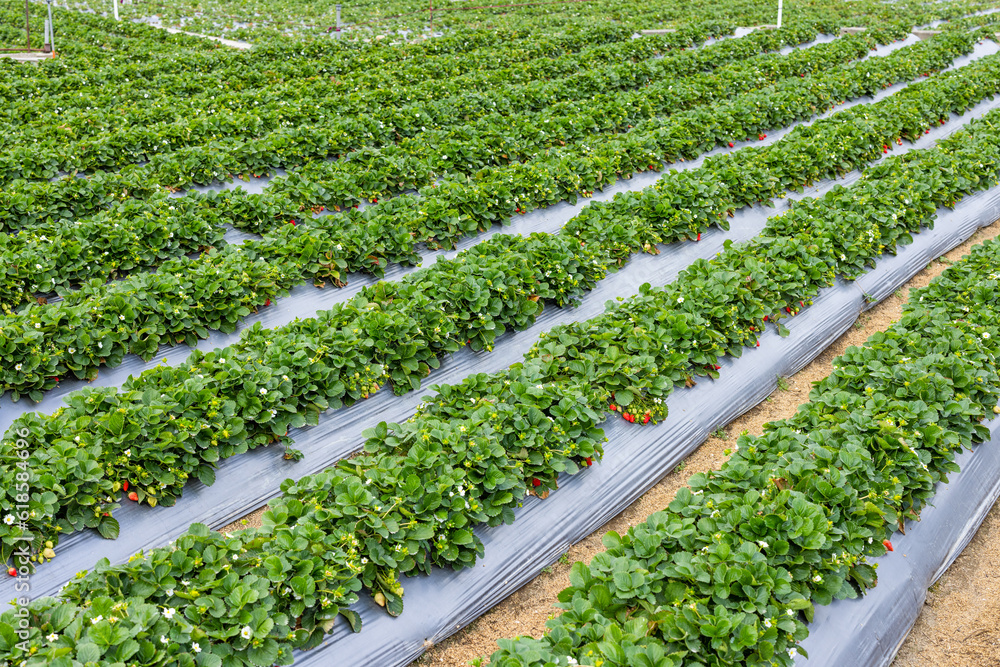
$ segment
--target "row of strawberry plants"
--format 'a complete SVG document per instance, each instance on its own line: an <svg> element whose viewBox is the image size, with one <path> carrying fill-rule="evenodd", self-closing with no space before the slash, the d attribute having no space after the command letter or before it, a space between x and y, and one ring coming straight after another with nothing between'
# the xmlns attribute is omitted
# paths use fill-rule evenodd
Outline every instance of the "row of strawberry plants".
<svg viewBox="0 0 1000 667"><path fill-rule="evenodd" d="M446 183L435 197L422 201L415 217L402 196L363 212L360 225L357 216L327 216L299 226L286 225L260 242L252 241L195 259L166 261L156 274L138 274L106 286L85 285L58 304L31 306L2 320L6 341L6 387L37 397L67 372L89 378L101 364L116 365L128 351L150 359L160 343L193 342L210 328L232 331L237 321L306 277L338 280L344 270L380 270L387 261L414 263L417 241L449 239L483 228L531 203L553 203L575 190L590 189L612 178L601 174L635 170L662 158L658 151L689 154L690 137L677 138L671 131L653 131L649 135L668 145L655 147L652 155L645 136L606 143L597 154L574 160L555 155L555 167L516 165L518 178L499 179L491 188ZM762 115L753 121L765 126L773 118L786 123L793 95L803 117L811 114L819 101L809 89L819 90L830 104L830 88L841 73L834 69L816 80L796 78L779 89L753 95L751 100L734 99L729 108L748 108ZM859 65L877 84L841 84L835 92L865 94L884 82L914 76L926 62L907 53L896 58L876 59ZM924 50L923 56L942 65L970 45L952 42L948 48ZM474 208L475 218L456 219L453 208ZM789 104L771 107L777 92L784 92ZM705 137L717 136L717 124L712 120ZM518 191L510 186L520 181Z"/></svg>
<svg viewBox="0 0 1000 667"><path fill-rule="evenodd" d="M222 245L225 230L217 213L186 198L172 198L158 192L150 199L143 201L128 199L107 210L73 221L65 219L49 222L20 231L17 235L0 235L0 264L6 268L0 280L0 308L9 315L22 303L32 299L33 295L64 291L87 281L99 280L99 284L135 271L151 269L168 259Z"/></svg>
<svg viewBox="0 0 1000 667"><path fill-rule="evenodd" d="M653 62L646 68L625 64L569 74L566 78L514 84L482 75L483 83L466 91L461 81L444 86L439 99L405 90L392 94L374 92L359 96L309 95L300 100L278 99L273 105L244 110L199 113L203 118L198 123L186 118L145 126L125 125L116 130L65 144L49 125L40 128L41 137L28 136L7 148L0 164L0 180L53 178L59 171L81 171L118 167L149 158L152 164L140 171L142 178L174 187L207 182L233 174L265 173L274 167L298 164L307 159L324 158L367 145L389 145L399 137L417 136L427 127L448 127L488 115L497 120L515 113L544 110L558 101L578 99L611 90L635 88L659 76L691 74L705 68L709 63L738 61L755 47L783 46L816 35L811 29L789 29L743 45L742 40L726 40L702 52L682 53ZM626 53L641 54L646 50L628 43ZM204 144L225 137L221 145ZM255 101L256 92L247 96Z"/></svg>
<svg viewBox="0 0 1000 667"><path fill-rule="evenodd" d="M302 208L344 209L366 200L373 202L409 189L428 187L442 173L446 180L455 180L460 173L479 181L506 180L506 174L480 171L486 167L499 167L518 162L527 162L551 149L590 144L603 135L627 132L643 119L667 116L760 88L781 78L817 72L864 54L872 42L846 42L794 52L786 56L764 54L743 58L737 63L719 66L713 72L680 77L674 66L665 67L666 59L625 66L620 71L630 70L628 77L616 76L624 92L600 94L585 100L569 100L548 105L541 113L496 116L492 115L458 127L430 129L373 150L355 151L334 162L313 161L285 177L278 177L266 187L261 199L272 206L286 198ZM270 216L258 214L245 220L234 218L233 223L251 231L262 231L273 225ZM804 30L773 40L804 41L814 35ZM219 201L245 196L243 192L225 191L216 196ZM608 87L602 82L594 89L599 90Z"/></svg>
<svg viewBox="0 0 1000 667"><path fill-rule="evenodd" d="M560 328L540 340L525 362L495 375L475 374L459 385L439 388L439 395L404 424L381 424L367 432L366 452L319 474L286 483L264 517L264 527L223 536L196 525L169 547L154 549L118 566L101 561L93 571L68 583L59 596L30 602L28 637L17 647L15 611L4 614L1 634L7 659L46 664L64 654L95 661L136 660L150 666L214 655L212 664L286 664L292 649L318 645L340 614L357 627L361 619L347 607L364 587L394 615L403 609L399 573L472 565L483 550L472 526L510 522L524 494L553 488L559 472L575 472L601 455L602 432L597 428L611 399L630 406L647 401L653 413L675 384L713 364L726 349L722 340L733 326L765 327L764 319L832 284L839 257L871 233L880 241L866 246L870 261L933 219L935 210L968 192L995 184L1000 160L1000 135L991 124L1000 114L994 114L934 150L912 152L871 169L853 189L838 188L822 199L793 208L788 215L799 220L797 233L730 247L710 262L698 262L666 288L649 289L589 323ZM798 519L788 536L776 536L768 556L796 566L783 575L760 554L759 534L780 529L763 519L726 515L745 545L731 551L736 559L760 572L756 587L729 587L734 604L750 605L739 617L687 590L708 560L687 557L668 570L682 585L647 592L687 599L714 621L679 626L695 659L721 640L744 654L787 646L787 634L802 635L799 621L781 636L754 631L758 606L764 619L785 623L818 595L842 592L850 571L861 581L870 576L854 559L815 558L835 533L863 550L868 536L881 537L890 512L901 511L934 479L926 474L905 486L924 464L913 454L888 481L890 496L877 487L881 506L862 505L847 531L829 531L824 513L775 481L758 483L776 508ZM926 419L950 418L962 433L979 433L969 421L996 404L996 323L983 313L988 330L968 321L968 332L946 340L942 348L980 352L956 357L947 374L964 393L940 404ZM675 539L704 532L706 544L686 544L690 553L720 541L723 530L688 519ZM920 430L931 448L960 445L929 423ZM656 605L657 619L684 621L682 608ZM926 392L937 383L920 367L912 375ZM761 496L738 494L733 502L750 506ZM622 582L623 595L653 581ZM575 647L556 635L554 644L564 655ZM848 468L861 467L865 457L856 449ZM993 302L989 283L976 293ZM828 467L832 482L844 480L833 465ZM713 494L706 494L704 509L711 517ZM963 174L963 187L942 174ZM151 391L147 402L152 415L158 397ZM824 498L839 495L818 484ZM40 497L31 511L46 512ZM873 419L844 420L871 426ZM602 583L614 577L603 570Z"/></svg>
<svg viewBox="0 0 1000 667"><path fill-rule="evenodd" d="M388 185L387 181L408 178L409 182L400 181L398 185L415 187L429 183L433 175L432 169L444 168L442 161L445 152L460 151L471 161L470 149L456 146L458 137L442 131L437 135L445 135L437 141L412 142L405 139L398 148L352 153L339 163L320 163L322 168L308 170L305 175L312 177L319 175L329 178L336 171L341 188L335 191L328 180L324 185L309 183L307 188L299 173L290 182L303 186L292 201L277 196L270 206L255 206L253 218L270 227L276 210L286 219L298 213L303 201L312 206L319 204L314 193L321 187L326 196L324 203L334 207L332 199L343 205L356 201L359 196L380 196ZM526 158L532 150L545 146L526 142L539 140L540 134L546 144L591 138L591 133L599 122L623 123L622 118L629 110L612 107L603 111L611 121L600 121L596 113L582 117L562 116L555 125L570 132L561 132L545 137L536 124L521 130L522 145L518 146L512 138L492 150L495 155L505 150L509 159ZM12 288L5 302L12 306L28 301L37 289L39 281L32 281L31 275L45 273L33 249L12 248L6 252L0 251L0 260L9 265L23 268L8 277ZM763 77L774 72L786 74L798 71L802 67L798 62L803 58L791 57L787 59L762 55L753 61L761 61L754 78L758 86ZM103 262L89 265L89 277L107 277L109 266L113 271L117 262L134 254L136 246L146 246L147 240L136 237L133 246L123 246L118 249L120 257L113 254L105 257ZM225 212L231 221L237 222L249 213L242 208L242 202L232 202L227 192L219 197L226 202ZM862 44L853 48L831 49L831 63L864 51L867 47ZM167 208L162 198L153 198L146 207L146 215L156 214ZM733 74L746 74L752 71L749 66L741 66L737 72L725 67L718 73L727 78ZM701 98L714 97L712 89L693 83L690 87L697 90ZM433 148L437 149L430 158L409 157L421 149L429 150ZM679 104L687 99L683 89L678 89L671 100ZM80 272L66 272L63 282L82 279ZM646 114L656 113L643 102L650 88L639 97ZM820 68L823 63L817 63L815 56L806 55L810 67ZM290 188L283 181L276 185L281 193L288 193ZM43 265L53 268L59 264L57 255ZM215 205L216 197L209 197L213 213L220 209ZM80 236L87 236L85 219L84 228L80 230ZM659 94L660 99L666 100L665 91ZM190 202L191 198L183 198L175 201ZM142 207L136 204L131 210ZM752 78L736 76L736 79ZM251 227L244 222L243 228ZM344 201L347 196L355 198ZM24 255L30 255L25 262ZM30 275L17 275L26 272ZM689 103L698 101L697 97Z"/></svg>
<svg viewBox="0 0 1000 667"><path fill-rule="evenodd" d="M636 133L647 129L639 117L659 114L706 99L735 95L753 79L759 84L775 74L805 73L796 61L803 60L818 68L812 49L780 59L754 58L761 67L754 76L748 76L747 65L722 67L715 75L678 82L654 84L635 95L634 103L622 95L595 114L594 103L576 116L563 114L540 125L529 124L519 134L516 126L501 133L484 122L456 130L423 133L418 140L403 140L399 145L335 163L314 163L289 176L276 178L260 196L239 190L209 195L208 200L232 212L231 223L254 232L271 228L273 219L285 220L298 214L282 195L304 207L340 208L367 199L374 201L433 176L436 170L461 168L464 161L472 171L481 165L498 166L477 172L468 183L463 183L453 174L447 182L422 189L417 195L407 195L382 207L408 219L418 241L449 247L458 236L535 205L540 196L543 204L574 196L581 189L593 189L611 181L607 178L584 184L557 173L554 177L543 167L541 175L532 175L537 159L526 165L503 166L506 162L527 158L551 145L570 144L549 153L557 162L575 158L589 160L594 157L587 144L593 130L627 130L633 122L640 124L622 139L613 139L620 151ZM449 215L448 222L455 223L453 211L472 213L463 227L441 229L432 219L442 211ZM947 64L936 56L911 64L924 74ZM956 44L940 42L927 47L936 54L951 50ZM692 117L682 115L665 123L676 127L692 123ZM638 171L657 166L663 157L655 154L649 158L655 165L638 165ZM923 52L923 47L899 52L897 59ZM374 212L350 214L371 224ZM478 202L492 200L495 211L483 210ZM600 165L587 170L591 173L610 173ZM730 109L738 113L749 107L730 105ZM701 123L707 112L693 114ZM581 141L585 144L582 150L572 148ZM682 151L666 153L669 160ZM963 36L955 39L971 43L971 39ZM598 149L608 155L613 147ZM650 123L655 127L665 124L659 120ZM521 180L522 187L508 185ZM884 64L897 62L892 56ZM478 132L468 131L482 125ZM871 71L859 72L870 77Z"/></svg>
<svg viewBox="0 0 1000 667"><path fill-rule="evenodd" d="M489 664L498 667L602 664L611 667L646 664L675 667L682 665L793 665L817 605L857 596L877 584L876 566L867 559L891 551L890 535L932 501L936 485L958 470L954 457L960 450L989 437L980 421L999 413L1000 384L996 289L1000 289L1000 241L980 245L925 288L912 291L901 320L835 359L832 374L816 385L794 417L766 424L762 436L741 436L721 469L692 477L668 507L622 535L612 532L602 539L607 550L570 570L570 586L558 595L561 614L548 622L543 638L524 637L501 641Z"/></svg>
<svg viewBox="0 0 1000 667"><path fill-rule="evenodd" d="M509 13L494 9L469 7L460 12L434 13L434 26L445 31L469 25L491 25L501 30L516 26L529 26L541 32L580 17L608 19L628 25L634 29L672 27L690 21L693 16L710 16L747 26L774 22L773 7L754 2L725 0L721 2L654 4L626 0L613 2L596 2L576 7L569 5L523 5ZM182 17L208 30L216 30L238 17L249 17L254 27L243 27L228 33L256 40L278 37L288 30L305 37L334 24L333 5L323 3L304 9L300 5L288 10L282 4L253 2L236 7L225 0L215 0L211 4L202 2L197 7L203 18L193 18L193 6L187 3L164 5L159 11L164 20L175 21ZM901 15L930 16L926 21L944 17L952 7L982 6L982 3L894 3L891 7L878 3L858 2L850 4L823 2L814 2L787 8L784 20L791 20L805 14L811 19L822 19L835 25L856 25L858 14L875 23L890 21ZM363 2L344 7L345 38L370 35L370 30L383 31L404 28L419 33L428 31L426 7L412 0L391 3Z"/></svg>
<svg viewBox="0 0 1000 667"><path fill-rule="evenodd" d="M123 390L89 390L71 395L68 406L47 418L36 414L24 416L11 431L27 428L40 467L60 460L45 453L71 437L86 447L87 457L103 471L96 477L88 464L88 477L65 486L73 492L52 499L36 529L55 540L58 534L93 526L113 535L116 524L106 513L115 507L114 496L131 480L133 498L151 503L172 503L191 474L211 482L213 462L280 439L288 427L314 423L321 411L366 397L389 379L398 393L419 387L419 380L438 364L437 357L466 344L487 348L506 327L522 328L532 323L544 300L569 303L603 277L610 259L618 256L623 237L636 249L650 249L645 222L641 234L621 228L617 239L607 241L599 224L582 246L576 233L553 236L536 235L528 239L501 236L395 284L379 284L339 307L272 332L253 327L238 344L207 355L196 353L180 368L155 368L127 382ZM652 243L681 239L690 232L686 220L663 220ZM200 398L194 404L186 398L196 388ZM753 334L740 332L740 342L753 339ZM96 423L108 426L95 432Z"/></svg>
<svg viewBox="0 0 1000 667"><path fill-rule="evenodd" d="M399 46L338 41L300 41L262 46L248 53L226 48L208 40L169 33L142 25L131 25L70 12L63 15L63 30L79 35L81 41L97 43L97 50L105 52L100 58L93 58L91 52L42 64L41 71L13 67L2 91L11 102L22 97L71 92L104 86L123 86L130 92L153 92L150 88L130 89L130 83L169 83L179 75L192 75L204 83L213 71L235 85L259 83L262 76L297 77L341 74L348 82L360 77L382 76L384 81L393 82L393 70L406 77L423 70L423 66L441 63L446 67L474 67L461 54L477 55L478 50L493 49L499 52L507 48L526 55L536 51L536 44L557 53L560 45L575 49L594 44L628 38L630 31L606 22L592 22L568 28L563 35L548 35L540 39L538 34L524 29L501 32L483 29L463 30L429 43ZM164 48L164 44L181 44L201 47L200 52ZM118 30L129 34L111 44L102 43ZM454 56L453 60L438 60L437 56ZM364 71L352 73L354 65ZM111 59L105 47L113 49ZM500 55L495 61L504 63Z"/></svg>
<svg viewBox="0 0 1000 667"><path fill-rule="evenodd" d="M703 33L695 28L664 36L631 40L624 29L612 31L595 29L576 35L526 41L501 49L489 46L460 55L441 55L370 69L364 61L355 64L363 69L356 71L332 66L323 59L314 60L300 71L274 73L265 57L262 62L240 63L244 81L227 80L229 90L221 91L211 83L209 72L178 82L169 76L162 86L129 90L137 99L130 100L124 121L177 119L199 100L225 111L242 108L246 111L272 99L312 97L329 105L350 102L344 99L320 100L332 96L340 98L377 88L383 89L375 99L385 103L412 88L411 99L438 91L456 77L496 76L496 70L509 70L509 80L523 82L543 77L564 76L571 71L589 69L617 58L648 57L660 51L692 45ZM89 129L67 111L95 106L89 96L81 99L79 90L32 95L32 105L12 106L11 117L16 120L34 119L35 123L53 123L45 114L59 109L61 123L77 131ZM175 116L133 116L136 112L165 113L158 106L166 101L179 101L182 105ZM140 75L139 81L132 79L126 86L149 85ZM179 93L181 100L172 100L164 96ZM118 93L105 93L113 102ZM247 83L255 88L248 92Z"/></svg>
<svg viewBox="0 0 1000 667"><path fill-rule="evenodd" d="M110 117L105 114L103 123L95 123L95 106L104 106L101 99L80 96L80 92L34 97L20 109L11 109L10 132L3 138L6 145L36 141L51 144L53 128L65 129L76 141L106 133L111 129L142 123L148 125L170 123L197 113L232 115L236 112L273 113L280 111L292 122L315 122L327 113L345 114L366 112L380 105L396 106L405 100L443 97L465 89L484 89L490 85L523 83L540 78L564 77L608 58L636 59L647 58L672 45L686 45L686 35L646 40L628 40L619 32L607 36L612 42L583 47L579 40L565 39L565 52L554 58L550 52L560 43L529 42L523 49L504 50L501 55L494 46L456 58L439 56L440 63L421 63L421 68L391 69L382 74L381 89L375 89L365 77L352 76L347 72L319 79L315 65L300 76L284 76L278 81L257 80L250 89L230 81L226 91L189 80L156 90L150 98L144 93L115 115L115 124L109 126ZM168 124L158 128L167 136L173 135ZM148 152L163 152L164 148L157 145ZM306 107L306 102L316 105L315 109ZM391 79L406 81L403 86ZM121 92L108 93L116 98ZM122 144L121 138L112 145Z"/></svg>
<svg viewBox="0 0 1000 667"><path fill-rule="evenodd" d="M155 176L151 169L128 169L119 176L99 172L87 179L65 178L52 183L12 183L5 190L2 206L8 229L21 227L49 215L84 215L100 204L108 192L128 192L136 196L143 196L151 190ZM493 112L498 101L506 114L543 109L545 103L562 99L572 99L580 93L573 91L574 86L567 86L554 82L529 87L536 92L529 99L518 102L503 95L507 88L502 88L481 106L480 113ZM357 134L375 131L379 133L379 143L390 145L396 138L396 128L409 137L421 132L422 123L428 123L430 108L420 103L407 107L406 118L400 120L395 128L366 122L358 126ZM313 154L324 155L334 150L345 151L359 140L341 132L323 130L311 142ZM725 63L730 59L729 51L708 49L709 56L694 57L684 54L672 57L669 62L678 62L677 67L662 66L662 73L681 73L704 67L716 52ZM292 130L289 137L278 133L271 137L275 144L269 151L259 147L246 149L249 153L271 155L265 164L247 168L268 169L275 153L285 152L296 134L306 136L310 133ZM613 85L623 75L627 76L627 67L607 68L605 85ZM444 127L466 124L465 119L442 116L438 125ZM587 84L587 92L598 90L592 81ZM220 173L233 165L224 165L215 170ZM170 169L170 159L166 159L164 168ZM452 101L458 104L461 97L455 97ZM524 93L528 88L514 87ZM177 181L176 177L169 177L169 181ZM633 84L645 83L648 79ZM182 178L177 182L188 182Z"/></svg>
<svg viewBox="0 0 1000 667"><path fill-rule="evenodd" d="M99 248L87 248L86 238L94 238L92 220L84 219L76 222L76 238L65 238L58 241L70 244L79 261L96 252L102 252L99 262L76 261L67 271L60 253L48 253L47 259L40 257L37 246L31 244L25 245L26 233L7 248L0 251L0 261L9 266L7 281L11 288L4 304L9 308L28 301L34 292L44 291L89 278L107 278L124 265L135 265L134 258L138 248L149 253L149 244L158 240L173 244L175 252L190 252L191 245L179 245L171 241L172 228L166 231L147 226L153 239L131 235L132 243L117 246L117 252L109 253L103 236L97 236ZM342 172L344 164L360 171L360 175L352 172L338 174L347 189L367 189L365 184L384 188L386 180L402 178L400 171L406 169L407 158L422 148L438 148L437 152L429 159L409 158L410 169L420 170L418 175L409 175L411 179L427 183L432 175L431 168L440 169L444 151L458 150L471 160L469 150L456 147L457 138L441 131L446 136L439 142L421 142L419 147L409 144L416 143L404 140L397 151L374 151L369 162L362 162L357 153L352 154L342 162L331 164ZM802 69L801 61L806 60L808 68L819 69L825 63L817 62L815 54L804 53L788 57L763 56L753 59L756 67L747 66L722 68L716 78L751 79L758 85L771 76L794 73ZM629 109L612 107L603 111L611 117L610 121L600 121L596 114L580 117L564 116L558 119L558 127L569 132L555 133L542 140L547 143L572 141L590 137L597 123L609 122L623 124ZM704 97L713 98L717 92L706 86L713 81L701 84L696 80L688 87L698 92L692 101L684 88L678 87L669 101L676 104L693 103ZM173 203L191 202L191 198L169 199L159 196L149 201L142 212L147 216L160 215L174 208ZM533 149L541 148L536 144L517 146L512 138L506 143L492 149L494 155L506 150L508 159L526 158ZM867 43L852 45L845 42L830 50L828 64L865 52ZM522 143L537 139L542 130L532 124L528 129L521 129ZM117 207L134 215L144 208L135 200L125 200L129 205L121 204ZM647 114L655 113L644 101L651 93L648 87L633 104L639 104ZM664 90L656 95L661 101L659 110L664 111L667 104L667 85L660 85ZM329 198L337 197L343 205L343 191L324 190ZM323 163L323 170L310 170L310 176L317 172L328 176L331 170L327 163ZM35 231L33 238L50 237L49 230ZM273 215L261 216L259 206L253 216L259 220L262 216L269 224ZM294 211L296 207L290 203L284 203L284 211ZM312 205L318 204L312 194L307 201ZM374 164L384 165L381 171L372 168ZM238 205L229 207L228 213L239 209ZM385 153L397 152L396 160ZM106 216L97 216L100 222L106 222ZM300 174L292 182L302 183ZM755 76L738 76L753 71ZM301 201L306 195L301 192L297 198ZM223 198L228 200L231 195L224 193ZM444 147L434 146L438 143L445 143ZM65 267L61 272L55 269L60 266ZM153 262L145 262L145 266L152 266ZM377 189L374 194L383 194ZM806 38L800 34L797 38Z"/></svg>
<svg viewBox="0 0 1000 667"><path fill-rule="evenodd" d="M609 243L618 238L618 253L608 259L620 262L646 245L658 242L655 232L642 230L644 226L661 227L665 218L686 221L688 238L694 239L712 222L727 228L726 219L734 210L780 197L788 190L798 190L822 179L834 179L889 152L904 140L913 141L930 131L929 125L944 124L951 113L959 113L1000 92L995 82L1000 70L1000 58L989 56L960 69L940 74L925 82L914 84L882 101L846 109L811 124L798 126L776 143L762 147L748 147L738 151L707 158L700 168L667 174L654 185L639 191L626 191L605 202L593 202L567 223L563 233L578 235L589 242ZM865 267L858 262L854 273L861 273Z"/></svg>

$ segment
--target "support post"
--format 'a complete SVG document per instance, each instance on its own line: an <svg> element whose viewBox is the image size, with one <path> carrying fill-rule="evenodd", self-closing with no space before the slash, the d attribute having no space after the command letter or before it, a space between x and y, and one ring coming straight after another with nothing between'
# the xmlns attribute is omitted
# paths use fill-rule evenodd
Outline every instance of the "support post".
<svg viewBox="0 0 1000 667"><path fill-rule="evenodd" d="M118 6L119 0L112 0L113 8L114 19L118 21L120 20L119 15L119 11Z"/></svg>
<svg viewBox="0 0 1000 667"><path fill-rule="evenodd" d="M339 3L335 5L336 13L336 37L340 38L341 24L341 4Z"/></svg>
<svg viewBox="0 0 1000 667"><path fill-rule="evenodd" d="M433 0L429 0L429 14L430 32L433 37Z"/></svg>
<svg viewBox="0 0 1000 667"><path fill-rule="evenodd" d="M25 0L25 19L26 41L26 46L29 51L31 47L30 36L30 31L29 8L29 0Z"/></svg>
<svg viewBox="0 0 1000 667"><path fill-rule="evenodd" d="M777 28L780 29L782 26L783 2L783 0L778 0Z"/></svg>
<svg viewBox="0 0 1000 667"><path fill-rule="evenodd" d="M51 50L54 54L55 51L54 42L54 23L52 13L52 6L53 0L47 0L48 15L49 37L49 42Z"/></svg>

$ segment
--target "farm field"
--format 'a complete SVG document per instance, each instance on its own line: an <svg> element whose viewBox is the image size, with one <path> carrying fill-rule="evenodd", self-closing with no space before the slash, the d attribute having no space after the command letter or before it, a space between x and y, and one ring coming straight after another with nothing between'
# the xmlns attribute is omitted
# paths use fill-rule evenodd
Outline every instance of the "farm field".
<svg viewBox="0 0 1000 667"><path fill-rule="evenodd" d="M98 3L56 7L56 56L32 66L0 58L0 404L0 556L7 571L0 590L14 605L0 615L1 665L407 665L558 563L567 567L569 588L536 604L529 637L514 627L428 654L423 663L518 665L844 664L842 654L888 665L916 617L925 593L996 499L1000 459L973 444L998 440L997 307L1000 243L987 239L918 291L860 347L845 348L799 406L736 438L717 468L703 468L654 509L639 500L711 438L759 404L926 266L1000 218L1000 8L988 2L791 2L778 29L760 3L714 1L653 4L608 1L453 12L430 28L417 5L352 5L339 38L322 29L332 5L122 4L117 22ZM624 511L636 519L572 563L562 555ZM23 8L7 1L0 6L0 36L11 45L23 38ZM891 545L927 552L900 566ZM559 614L541 628L537 608L559 602ZM148 23L154 9L161 23L208 35L175 34ZM230 48L218 35L251 41L251 49Z"/></svg>

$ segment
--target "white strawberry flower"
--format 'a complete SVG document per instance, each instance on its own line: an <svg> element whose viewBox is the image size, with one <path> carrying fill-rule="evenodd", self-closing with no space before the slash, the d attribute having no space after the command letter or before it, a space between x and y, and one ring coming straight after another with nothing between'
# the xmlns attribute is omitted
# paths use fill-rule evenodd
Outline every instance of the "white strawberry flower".
<svg viewBox="0 0 1000 667"><path fill-rule="evenodd" d="M251 638L253 633L249 626L245 626L240 633L242 638L247 639Z"/></svg>
<svg viewBox="0 0 1000 667"><path fill-rule="evenodd" d="M171 620L176 612L176 610L168 607L163 610L162 614L166 620Z"/></svg>

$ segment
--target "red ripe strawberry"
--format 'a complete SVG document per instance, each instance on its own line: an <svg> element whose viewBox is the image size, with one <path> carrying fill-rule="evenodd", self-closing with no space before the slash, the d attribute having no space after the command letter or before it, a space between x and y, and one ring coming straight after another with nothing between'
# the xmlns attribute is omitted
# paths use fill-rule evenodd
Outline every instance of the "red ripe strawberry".
<svg viewBox="0 0 1000 667"><path fill-rule="evenodd" d="M804 78L805 76L805 74L804 73L800 73L800 78Z"/></svg>
<svg viewBox="0 0 1000 667"><path fill-rule="evenodd" d="M371 201L373 204L377 204L378 202L378 198L376 197L374 199L373 197Z"/></svg>
<svg viewBox="0 0 1000 667"><path fill-rule="evenodd" d="M126 481L124 481L123 484L123 490L127 492L129 487L129 483Z"/></svg>
<svg viewBox="0 0 1000 667"><path fill-rule="evenodd" d="M288 222L294 226L296 225L296 221L294 219L290 219L292 220L288 220L290 221Z"/></svg>
<svg viewBox="0 0 1000 667"><path fill-rule="evenodd" d="M929 128L925 130L925 134L929 134L930 133L930 129Z"/></svg>
<svg viewBox="0 0 1000 667"><path fill-rule="evenodd" d="M715 370L720 370L721 368L721 366L717 364L713 366Z"/></svg>
<svg viewBox="0 0 1000 667"><path fill-rule="evenodd" d="M610 404L609 409L612 411L617 411L617 407L614 403Z"/></svg>
<svg viewBox="0 0 1000 667"><path fill-rule="evenodd" d="M540 480L536 478L532 478L532 485L533 487L537 487L541 485L541 481Z"/></svg>
<svg viewBox="0 0 1000 667"><path fill-rule="evenodd" d="M728 141L728 145L731 149L732 148L734 147L734 143L730 141L729 143Z"/></svg>
<svg viewBox="0 0 1000 667"><path fill-rule="evenodd" d="M17 576L17 572L16 568L12 567L10 567L7 571L7 572L9 576L13 577Z"/></svg>
<svg viewBox="0 0 1000 667"><path fill-rule="evenodd" d="M697 241L700 241L701 237L701 233L700 232L697 236Z"/></svg>
<svg viewBox="0 0 1000 667"><path fill-rule="evenodd" d="M800 307L804 307L804 301L800 301Z"/></svg>
<svg viewBox="0 0 1000 667"><path fill-rule="evenodd" d="M767 134L765 132L763 135L764 138L767 138Z"/></svg>
<svg viewBox="0 0 1000 667"><path fill-rule="evenodd" d="M354 205L353 206L354 209L358 209L360 205L356 204Z"/></svg>
<svg viewBox="0 0 1000 667"><path fill-rule="evenodd" d="M266 307L271 305L271 300L269 299L267 299L264 305Z"/></svg>
<svg viewBox="0 0 1000 667"><path fill-rule="evenodd" d="M649 412L648 412L644 415L642 424L647 424L650 420L651 416Z"/></svg>
<svg viewBox="0 0 1000 667"><path fill-rule="evenodd" d="M588 457L586 459L585 457L585 462L588 467L592 466L593 464L592 458Z"/></svg>
<svg viewBox="0 0 1000 667"><path fill-rule="evenodd" d="M133 491L128 494L128 499L134 501L138 502L138 497L137 492Z"/></svg>
<svg viewBox="0 0 1000 667"><path fill-rule="evenodd" d="M887 550L891 552L895 550L894 549L891 543L892 542L887 539L883 540L883 544Z"/></svg>
<svg viewBox="0 0 1000 667"><path fill-rule="evenodd" d="M655 169L654 165L649 165L648 168L649 170L653 170Z"/></svg>
<svg viewBox="0 0 1000 667"><path fill-rule="evenodd" d="M760 347L760 343L758 340L756 343L756 347Z"/></svg>
<svg viewBox="0 0 1000 667"><path fill-rule="evenodd" d="M768 321L768 317L766 314L763 319L764 322L767 322Z"/></svg>
<svg viewBox="0 0 1000 667"><path fill-rule="evenodd" d="M761 134L757 136L759 140L763 140L765 137L765 135Z"/></svg>

